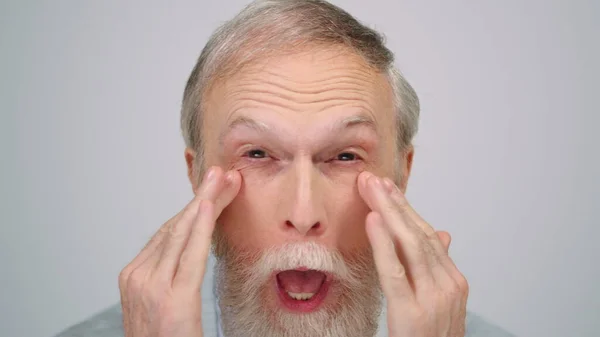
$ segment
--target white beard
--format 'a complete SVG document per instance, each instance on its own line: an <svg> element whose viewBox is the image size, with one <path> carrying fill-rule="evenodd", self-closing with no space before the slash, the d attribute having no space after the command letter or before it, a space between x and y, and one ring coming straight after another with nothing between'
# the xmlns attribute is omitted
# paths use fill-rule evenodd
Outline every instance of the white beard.
<svg viewBox="0 0 600 337"><path fill-rule="evenodd" d="M313 242L291 244L252 255L236 252L228 247L222 250L215 267L215 271L222 326L225 337L367 337L375 335L382 304L382 296L371 252L351 257L347 260L337 252L332 252ZM335 296L336 303L330 303L317 311L305 314L295 313L277 309L272 289L268 285L273 271L292 269L301 266L330 273L336 276L327 296Z"/></svg>

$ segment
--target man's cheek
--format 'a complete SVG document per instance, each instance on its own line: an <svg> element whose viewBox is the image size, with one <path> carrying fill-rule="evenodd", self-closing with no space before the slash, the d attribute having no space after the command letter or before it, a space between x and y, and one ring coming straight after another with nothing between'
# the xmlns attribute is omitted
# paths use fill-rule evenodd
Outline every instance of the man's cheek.
<svg viewBox="0 0 600 337"><path fill-rule="evenodd" d="M327 185L325 202L328 214L330 235L335 237L336 244L340 249L345 250L353 247L358 248L367 245L367 238L364 226L366 217L370 210L358 192L357 181L357 174L346 173L338 175L338 179L332 181Z"/></svg>
<svg viewBox="0 0 600 337"><path fill-rule="evenodd" d="M274 233L270 229L275 228L277 220L274 209L277 210L276 197L276 188L270 184L266 184L263 180L247 175L243 177L243 184L238 194L232 203L226 209L223 213L222 222L225 232L232 240L239 241L244 241L249 244L257 240L264 233Z"/></svg>

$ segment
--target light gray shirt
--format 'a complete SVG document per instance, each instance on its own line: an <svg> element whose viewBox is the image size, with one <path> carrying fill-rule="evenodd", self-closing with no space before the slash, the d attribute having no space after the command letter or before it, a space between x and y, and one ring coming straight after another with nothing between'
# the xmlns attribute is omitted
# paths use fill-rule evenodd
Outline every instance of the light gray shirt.
<svg viewBox="0 0 600 337"><path fill-rule="evenodd" d="M55 337L123 337L122 314L120 305L115 305L80 323L69 328ZM466 337L515 337L498 326L485 321L480 317L472 313L468 313L466 323ZM213 337L222 336L215 309L203 312L203 325L205 337ZM387 332L384 328L386 324L382 324L376 337L383 337L387 336Z"/></svg>

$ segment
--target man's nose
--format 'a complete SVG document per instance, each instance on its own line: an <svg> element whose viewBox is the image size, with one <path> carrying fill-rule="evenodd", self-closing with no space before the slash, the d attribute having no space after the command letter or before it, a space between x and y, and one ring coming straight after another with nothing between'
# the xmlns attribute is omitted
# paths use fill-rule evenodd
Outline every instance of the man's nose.
<svg viewBox="0 0 600 337"><path fill-rule="evenodd" d="M302 235L317 235L323 232L325 225L325 214L322 199L322 184L320 184L321 175L314 166L311 160L297 161L294 165L287 180L290 184L284 187L283 193L287 194L289 203L288 207L287 218L283 225L286 231L296 232Z"/></svg>

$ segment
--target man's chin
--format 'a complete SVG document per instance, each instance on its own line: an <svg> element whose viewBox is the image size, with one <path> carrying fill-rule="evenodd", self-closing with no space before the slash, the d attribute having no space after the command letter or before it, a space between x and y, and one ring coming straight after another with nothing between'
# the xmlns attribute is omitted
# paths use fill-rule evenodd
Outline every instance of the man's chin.
<svg viewBox="0 0 600 337"><path fill-rule="evenodd" d="M373 336L377 328L378 317L381 307L381 298L375 271L369 255L352 257L346 259L337 252L331 252L313 243L302 243L259 252L246 252L228 249L217 260L215 271L222 326L225 336L264 337L358 337Z"/></svg>

